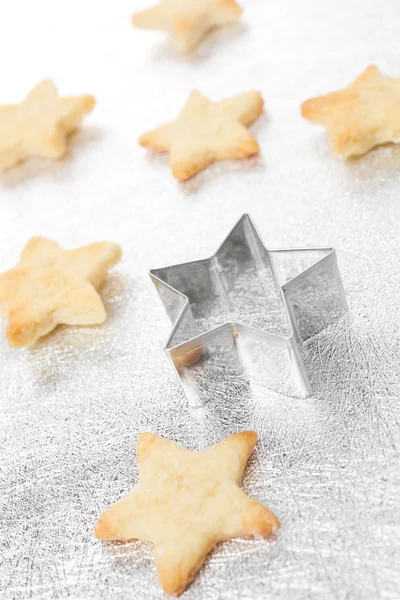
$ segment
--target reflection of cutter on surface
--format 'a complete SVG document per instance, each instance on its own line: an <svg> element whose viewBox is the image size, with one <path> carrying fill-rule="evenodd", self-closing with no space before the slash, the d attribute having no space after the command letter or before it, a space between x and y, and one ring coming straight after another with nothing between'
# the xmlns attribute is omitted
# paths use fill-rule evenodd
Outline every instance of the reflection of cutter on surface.
<svg viewBox="0 0 400 600"><path fill-rule="evenodd" d="M189 400L197 402L206 386L221 390L223 378L245 378L288 395L307 396L312 390L300 349L304 342L334 322L347 311L347 304L338 268L335 250L331 248L267 250L249 215L243 215L214 256L208 259L152 270L150 275L174 326L165 349L172 361Z"/></svg>

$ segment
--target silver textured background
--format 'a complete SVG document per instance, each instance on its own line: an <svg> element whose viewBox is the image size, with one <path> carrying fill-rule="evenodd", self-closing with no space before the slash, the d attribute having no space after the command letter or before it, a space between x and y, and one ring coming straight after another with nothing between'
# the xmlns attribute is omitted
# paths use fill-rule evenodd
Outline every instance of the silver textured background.
<svg viewBox="0 0 400 600"><path fill-rule="evenodd" d="M71 156L59 165L34 161L1 177L0 187L0 271L12 266L26 240L34 234L48 235L68 247L107 238L122 244L124 261L110 276L103 293L110 319L100 328L61 328L32 350L9 350L2 337L0 348L0 594L2 599L162 599L149 547L141 543L104 547L91 536L98 514L133 486L137 476L135 440L141 430L152 430L198 450L234 431L252 427L260 433L260 442L246 472L245 486L249 493L275 511L283 523L278 541L234 541L223 544L211 556L184 598L196 600L396 599L400 597L400 465L399 287L400 147L383 147L347 164L332 157L324 132L299 118L299 103L310 96L344 86L373 61L390 74L400 76L399 0L326 0L282 1L241 0L245 11L241 26L211 35L192 57L179 56L161 34L133 30L128 22L131 12L148 4L147 0L89 1L12 0L0 3L1 104L18 100L42 77L53 76L62 94L94 93L99 105L71 144ZM268 246L334 245L337 252L351 311L348 322L311 342L307 350L314 359L314 396L308 400L291 399L230 381L229 390L201 409L189 409L162 349L171 327L146 270L211 255L242 213L250 211ZM263 150L259 158L238 164L218 164L183 186L172 179L164 157L153 157L136 144L137 134L176 115L192 87L216 98L256 87L266 98L266 114L253 127Z"/></svg>

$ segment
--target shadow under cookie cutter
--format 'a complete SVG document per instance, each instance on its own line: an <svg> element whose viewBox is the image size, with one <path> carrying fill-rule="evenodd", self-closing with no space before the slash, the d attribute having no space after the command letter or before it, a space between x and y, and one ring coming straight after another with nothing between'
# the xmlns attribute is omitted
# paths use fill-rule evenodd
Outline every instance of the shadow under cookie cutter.
<svg viewBox="0 0 400 600"><path fill-rule="evenodd" d="M190 403L194 405L201 404L217 394L229 394L243 384L257 384L287 395L306 397L311 394L311 386L301 351L304 342L338 320L348 309L334 248L286 249L268 250L264 245L251 217L245 213L212 258L151 270L150 274L173 325L172 332L165 347Z"/></svg>

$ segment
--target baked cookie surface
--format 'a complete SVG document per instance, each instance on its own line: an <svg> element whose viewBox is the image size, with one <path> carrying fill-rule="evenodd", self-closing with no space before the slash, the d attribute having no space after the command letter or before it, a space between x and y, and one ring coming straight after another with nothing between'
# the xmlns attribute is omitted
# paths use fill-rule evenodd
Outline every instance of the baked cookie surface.
<svg viewBox="0 0 400 600"><path fill-rule="evenodd" d="M67 153L67 138L78 126L86 113L91 112L95 104L95 99L90 95L64 98L59 97L54 83L50 80L44 80L35 87L20 105L14 105L0 106L0 172L16 165L29 157L39 157L49 159L60 159Z"/></svg>
<svg viewBox="0 0 400 600"><path fill-rule="evenodd" d="M102 514L95 526L95 537L104 540L128 541L134 538L154 543L154 557L160 584L167 593L177 595L181 594L197 573L211 549L219 542L235 537L268 536L279 529L279 521L266 507L250 498L239 488L247 461L253 450L257 440L257 434L251 430L232 435L221 442L201 452L192 452L173 442L152 433L142 433L137 440L137 453L139 468L139 481L134 490L117 502Z"/></svg>
<svg viewBox="0 0 400 600"><path fill-rule="evenodd" d="M6 334L10 346L19 347L32 345L41 337L53 330L58 324L75 325L92 325L104 322L106 317L104 305L96 289L103 283L108 269L119 261L122 252L118 245L110 242L100 242L72 250L64 250L54 241L41 237L33 237L23 249L19 262L15 267L0 275L0 314L8 319Z"/></svg>
<svg viewBox="0 0 400 600"><path fill-rule="evenodd" d="M348 88L311 99L301 105L301 115L313 123L327 127L333 150L339 156L347 157L365 154L375 146L391 142L400 143L400 78L393 78L382 74L376 66L369 66Z"/></svg>
<svg viewBox="0 0 400 600"><path fill-rule="evenodd" d="M169 32L177 49L186 52L193 50L208 33L212 29L233 24L237 22L242 12L241 8L236 4L235 0L162 0L159 4L133 15L132 24L139 28L163 30Z"/></svg>
<svg viewBox="0 0 400 600"><path fill-rule="evenodd" d="M176 120L165 124L142 135L139 139L139 143L144 147L162 152L169 152L172 174L181 181L185 181L216 161L230 159L241 159L259 154L259 145L247 128L262 114L264 102L261 94L256 91L251 91L240 94L233 97L213 102L197 91L193 91L183 109Z"/></svg>

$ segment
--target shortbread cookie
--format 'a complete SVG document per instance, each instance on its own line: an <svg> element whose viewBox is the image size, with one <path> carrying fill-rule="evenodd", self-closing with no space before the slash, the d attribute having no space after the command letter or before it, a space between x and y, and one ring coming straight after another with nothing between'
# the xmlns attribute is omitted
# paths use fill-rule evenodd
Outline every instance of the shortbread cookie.
<svg viewBox="0 0 400 600"><path fill-rule="evenodd" d="M237 23L242 11L234 0L161 0L159 4L133 15L132 21L135 26L140 28L161 30L169 32L177 49L186 52L193 50L201 41L211 29Z"/></svg>
<svg viewBox="0 0 400 600"><path fill-rule="evenodd" d="M217 543L235 537L269 536L280 528L279 521L266 507L250 498L239 488L247 461L257 441L257 434L251 430L230 436L220 443L200 452L192 452L169 440L150 433L141 433L137 443L137 453L140 477L135 489L102 514L95 526L95 536L100 539L124 541L139 539L154 543L154 557L160 584L167 593L177 595L183 592L199 570L207 555Z"/></svg>
<svg viewBox="0 0 400 600"><path fill-rule="evenodd" d="M32 345L39 338L53 330L58 324L75 325L93 325L103 323L106 318L105 309L97 290L104 280L108 270L119 261L121 254L120 246L110 242L100 242L72 250L64 250L54 241L40 237L34 237L26 245L16 266L10 270L0 275L0 307L2 315L9 319L6 333L10 346L19 347Z"/></svg>
<svg viewBox="0 0 400 600"><path fill-rule="evenodd" d="M95 104L95 100L91 95L65 98L60 98L52 81L46 80L37 85L20 105L0 106L0 171L10 168L30 157L34 156L51 159L60 159L66 154L68 135L77 128L85 114L91 112Z"/></svg>
<svg viewBox="0 0 400 600"><path fill-rule="evenodd" d="M209 100L197 91L193 91L183 109L176 120L165 124L144 134L139 138L139 142L142 146L162 152L169 152L171 169L174 176L181 181L188 179L216 161L228 159L241 159L259 154L259 147L255 139L246 128L263 112L263 99L260 93L256 91L247 92L230 98L215 102Z"/></svg>
<svg viewBox="0 0 400 600"><path fill-rule="evenodd" d="M335 153L340 156L347 157L364 154L375 146L389 142L400 142L400 78L393 78L382 74L376 66L369 66L348 88L322 96L311 99L301 105L302 116L314 123L327 127L332 146Z"/></svg>

